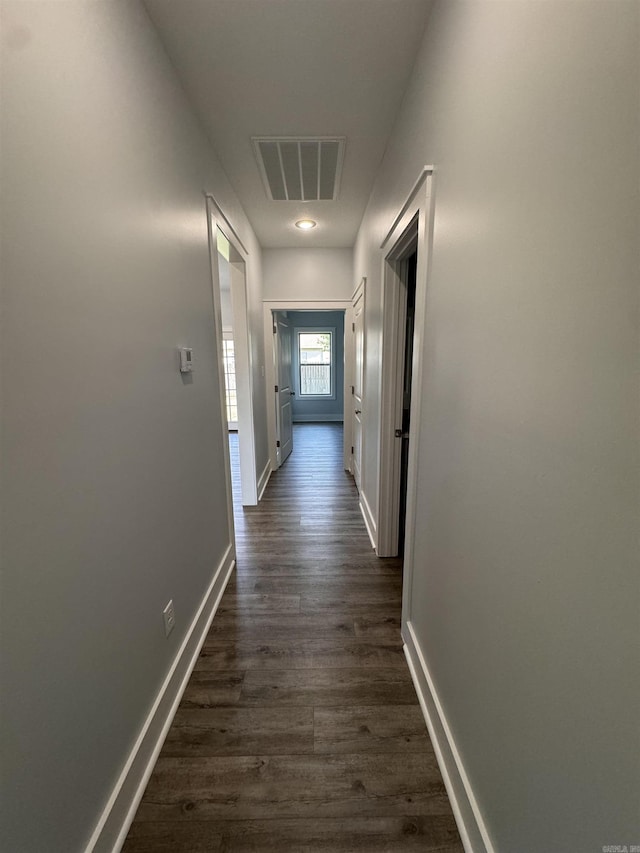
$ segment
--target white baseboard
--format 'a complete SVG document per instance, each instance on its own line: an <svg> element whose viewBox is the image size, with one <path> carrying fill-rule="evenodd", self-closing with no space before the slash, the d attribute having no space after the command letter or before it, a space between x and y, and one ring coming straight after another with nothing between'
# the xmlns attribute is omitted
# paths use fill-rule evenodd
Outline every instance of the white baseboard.
<svg viewBox="0 0 640 853"><path fill-rule="evenodd" d="M494 849L441 704L411 623L407 622L403 626L404 649L413 681L436 755L464 848L467 853L495 853Z"/></svg>
<svg viewBox="0 0 640 853"><path fill-rule="evenodd" d="M343 414L323 414L315 415L295 414L293 417L293 422L296 423L321 422L343 422L344 418Z"/></svg>
<svg viewBox="0 0 640 853"><path fill-rule="evenodd" d="M258 503L262 498L265 490L270 478L272 471L272 466L271 461L269 458L258 480L257 488L258 496Z"/></svg>
<svg viewBox="0 0 640 853"><path fill-rule="evenodd" d="M233 545L229 545L216 571L151 708L84 853L118 853L122 847L189 679L234 566L235 560Z"/></svg>
<svg viewBox="0 0 640 853"><path fill-rule="evenodd" d="M377 544L377 528L375 520L368 502L364 493L360 491L360 499L359 503L361 512L365 522L365 524L373 549L376 550Z"/></svg>

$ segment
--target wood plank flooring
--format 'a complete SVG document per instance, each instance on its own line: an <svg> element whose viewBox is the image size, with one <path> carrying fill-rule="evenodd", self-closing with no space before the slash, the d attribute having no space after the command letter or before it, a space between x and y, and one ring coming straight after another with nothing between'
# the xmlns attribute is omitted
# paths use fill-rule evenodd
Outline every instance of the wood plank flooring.
<svg viewBox="0 0 640 853"><path fill-rule="evenodd" d="M342 426L335 424L294 426L294 453L272 477L259 508L241 508L236 435L231 437L238 567L227 588L123 848L126 853L269 853L393 853L407 851L462 853L462 846L403 654L400 635L401 561L378 559L372 551L359 510L355 485L342 468Z"/></svg>

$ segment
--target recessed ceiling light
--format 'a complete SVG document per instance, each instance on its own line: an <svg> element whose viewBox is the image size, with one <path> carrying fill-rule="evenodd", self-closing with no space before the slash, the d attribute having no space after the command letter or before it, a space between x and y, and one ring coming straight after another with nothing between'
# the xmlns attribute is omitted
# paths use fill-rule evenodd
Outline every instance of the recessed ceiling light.
<svg viewBox="0 0 640 853"><path fill-rule="evenodd" d="M309 230L315 227L317 223L313 220L309 219L301 219L294 224L298 229L305 230Z"/></svg>

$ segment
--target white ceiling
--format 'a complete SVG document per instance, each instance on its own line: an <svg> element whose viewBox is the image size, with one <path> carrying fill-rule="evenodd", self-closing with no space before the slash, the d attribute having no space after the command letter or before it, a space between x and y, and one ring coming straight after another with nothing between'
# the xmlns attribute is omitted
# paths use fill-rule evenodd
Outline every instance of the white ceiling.
<svg viewBox="0 0 640 853"><path fill-rule="evenodd" d="M424 31L431 0L181 0L146 0L146 5L187 92L263 247L352 247ZM251 146L251 136L347 136L347 146L338 201L293 202L268 200ZM302 217L317 219L318 227L304 234L292 226Z"/></svg>

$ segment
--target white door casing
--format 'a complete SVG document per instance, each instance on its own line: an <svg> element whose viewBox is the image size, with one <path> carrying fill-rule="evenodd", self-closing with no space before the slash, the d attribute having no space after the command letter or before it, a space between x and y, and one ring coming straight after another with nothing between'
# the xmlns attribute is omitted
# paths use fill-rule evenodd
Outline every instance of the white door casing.
<svg viewBox="0 0 640 853"><path fill-rule="evenodd" d="M385 508L378 520L378 555L384 557L397 556L398 550L402 441L398 434L402 429L403 392L407 294L406 290L407 270L407 257L416 250L418 235L418 215L408 223L385 260L383 307L383 339L384 343L381 388L381 406L383 414L381 428L380 487L385 490L380 502Z"/></svg>
<svg viewBox="0 0 640 853"><path fill-rule="evenodd" d="M364 388L365 328L365 279L363 279L356 289L352 298L353 369L353 392L351 396L352 446L352 462L351 469L358 491L361 492L362 458L362 446L363 436L362 419Z"/></svg>
<svg viewBox="0 0 640 853"><path fill-rule="evenodd" d="M218 230L227 238L230 248L231 290L238 412L238 429L242 501L243 505L256 505L258 501L252 379L251 344L246 287L246 278L249 261L248 253L233 227L213 197L205 192L206 199L216 337L218 341L218 356L221 382L220 387L222 410L226 433L228 429L226 417L226 398L224 380L222 316L217 240ZM233 515L230 479L229 474L229 512ZM230 466L227 446L225 455L226 465Z"/></svg>
<svg viewBox="0 0 640 853"><path fill-rule="evenodd" d="M218 262L216 206L213 199L206 195L206 211L213 307L213 329L218 344L217 349L218 375L223 449L227 511L227 521L233 557L235 557L235 528L234 524L230 458L228 438L228 428L226 412L225 385L223 355L222 311Z"/></svg>
<svg viewBox="0 0 640 853"><path fill-rule="evenodd" d="M395 464L398 451L395 432L397 428L398 396L397 388L399 341L401 335L398 320L402 295L398 280L402 272L401 266L409 245L414 244L417 249L414 343L413 352L408 468L405 522L405 543L403 565L403 608L402 615L403 633L411 617L410 609L415 540L416 514L416 474L419 445L418 437L422 406L422 381L425 352L424 334L426 321L427 289L431 259L431 249L433 234L433 200L432 181L433 167L425 166L381 246L383 293L383 324L379 494L377 523L378 527L378 556L392 556L397 547L397 517L394 538L392 516L395 511L396 479L400 477L400 466Z"/></svg>

